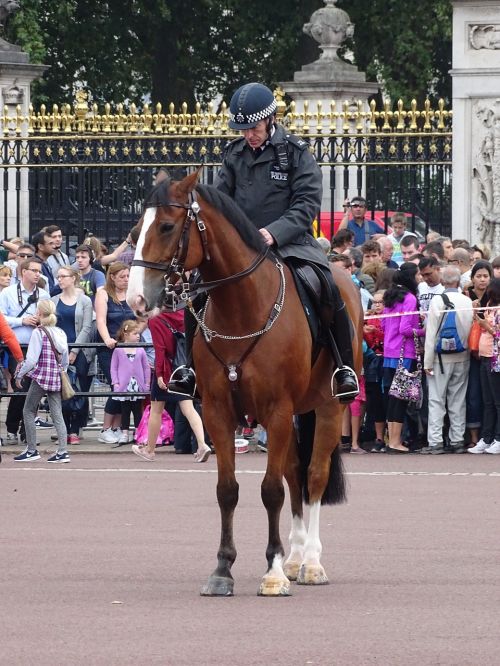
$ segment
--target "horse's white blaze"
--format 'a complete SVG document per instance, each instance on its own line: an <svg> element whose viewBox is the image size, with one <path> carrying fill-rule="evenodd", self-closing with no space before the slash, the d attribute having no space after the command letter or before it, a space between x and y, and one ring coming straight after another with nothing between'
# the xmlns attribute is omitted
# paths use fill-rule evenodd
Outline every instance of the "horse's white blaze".
<svg viewBox="0 0 500 666"><path fill-rule="evenodd" d="M309 514L309 526L304 549L304 555L303 564L315 564L319 563L322 551L322 546L319 535L320 523L320 514L321 504L319 501L311 504Z"/></svg>
<svg viewBox="0 0 500 666"><path fill-rule="evenodd" d="M127 304L134 310L138 299L144 297L144 286L145 268L137 266L132 266L130 270L128 287L127 292ZM137 244L134 259L141 260L144 258L142 253L145 242L145 237L155 218L156 208L148 208L145 213L139 238Z"/></svg>
<svg viewBox="0 0 500 666"><path fill-rule="evenodd" d="M288 560L302 562L303 558L305 544L307 536L307 532L305 524L302 518L298 516L293 516L291 528L289 536L290 554Z"/></svg>

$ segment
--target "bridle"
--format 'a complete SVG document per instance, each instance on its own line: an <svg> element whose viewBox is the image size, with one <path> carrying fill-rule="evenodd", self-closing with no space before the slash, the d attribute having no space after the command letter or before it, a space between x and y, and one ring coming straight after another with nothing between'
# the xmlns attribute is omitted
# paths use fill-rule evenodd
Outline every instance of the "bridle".
<svg viewBox="0 0 500 666"><path fill-rule="evenodd" d="M181 301L183 306L201 293L209 291L219 286L237 281L251 274L262 263L269 253L268 247L258 254L251 264L244 270L228 277L213 281L190 283L185 272L185 262L187 257L191 227L194 221L200 234L203 250L204 260L211 261L205 224L199 216L201 209L200 205L196 199L196 194L193 190L189 195L189 202L185 204L169 201L159 204L153 207L167 207L180 208L186 210L186 214L176 250L169 263L154 262L134 259L131 265L160 271L164 272L165 287L164 291L165 297L165 302L171 310L176 311Z"/></svg>

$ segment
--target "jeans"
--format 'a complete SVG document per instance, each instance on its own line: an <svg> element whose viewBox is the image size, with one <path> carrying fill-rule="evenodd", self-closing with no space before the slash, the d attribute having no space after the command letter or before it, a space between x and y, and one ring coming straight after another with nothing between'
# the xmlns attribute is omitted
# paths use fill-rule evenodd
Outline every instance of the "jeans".
<svg viewBox="0 0 500 666"><path fill-rule="evenodd" d="M61 454L67 451L67 432L65 423L63 418L61 404L61 395L60 391L45 391L36 381L32 381L27 394L23 410L24 426L25 426L27 447L28 451L32 452L36 450L36 434L35 419L41 398L46 394L48 399L50 414L57 432L59 444L58 445L57 453Z"/></svg>

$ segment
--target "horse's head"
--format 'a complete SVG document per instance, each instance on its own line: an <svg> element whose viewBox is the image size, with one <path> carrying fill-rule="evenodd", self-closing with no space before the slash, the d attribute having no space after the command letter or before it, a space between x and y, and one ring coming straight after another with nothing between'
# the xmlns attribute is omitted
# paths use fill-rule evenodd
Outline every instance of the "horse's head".
<svg viewBox="0 0 500 666"><path fill-rule="evenodd" d="M203 250L199 234L193 232L191 223L194 219L192 193L198 181L199 170L178 182L165 180L156 185L145 204L145 211L140 222L140 233L130 274L127 296L127 301L132 309L139 315L149 314L156 308L162 306L165 284L165 276L171 273L171 281L175 281L176 262L181 259L180 270L189 270L199 265L203 259Z"/></svg>

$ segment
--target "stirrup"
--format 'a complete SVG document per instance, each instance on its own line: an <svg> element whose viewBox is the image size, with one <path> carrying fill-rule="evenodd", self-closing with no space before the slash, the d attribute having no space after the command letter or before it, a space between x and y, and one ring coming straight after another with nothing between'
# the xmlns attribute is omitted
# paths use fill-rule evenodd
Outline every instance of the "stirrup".
<svg viewBox="0 0 500 666"><path fill-rule="evenodd" d="M341 403L345 402L349 402L359 395L360 390L359 385L359 381L357 375L351 367L346 365L343 365L336 368L332 375L331 382L331 389L332 397L338 398ZM336 393L334 389L334 381L336 389L336 382L335 378L337 373L345 370L349 370L352 374L355 380L356 388L351 391L346 392L342 393Z"/></svg>
<svg viewBox="0 0 500 666"><path fill-rule="evenodd" d="M170 394L183 396L191 399L195 399L197 390L196 375L195 371L190 366L182 365L177 368L173 371L167 384L167 392ZM192 386L185 387L181 384L190 380L194 381ZM187 371L184 375L182 371Z"/></svg>

